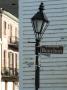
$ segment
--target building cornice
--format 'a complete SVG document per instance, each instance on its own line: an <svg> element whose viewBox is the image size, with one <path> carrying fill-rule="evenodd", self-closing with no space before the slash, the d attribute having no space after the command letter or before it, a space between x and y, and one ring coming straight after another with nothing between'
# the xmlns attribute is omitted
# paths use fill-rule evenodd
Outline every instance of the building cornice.
<svg viewBox="0 0 67 90"><path fill-rule="evenodd" d="M1 8L0 10L0 14L1 13L7 16L17 22L19 22L19 19L10 13L6 11Z"/></svg>

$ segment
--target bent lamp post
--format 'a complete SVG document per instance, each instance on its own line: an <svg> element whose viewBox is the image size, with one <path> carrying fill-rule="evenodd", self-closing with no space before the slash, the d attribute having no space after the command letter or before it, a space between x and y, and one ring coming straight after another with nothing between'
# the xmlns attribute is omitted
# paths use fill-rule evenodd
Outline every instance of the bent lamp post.
<svg viewBox="0 0 67 90"><path fill-rule="evenodd" d="M45 14L43 13L44 7L43 3L41 3L39 7L39 11L31 18L33 28L35 36L35 42L36 40L35 44L36 42L35 47L35 52L36 56L35 65L35 90L38 90L39 86L39 75L40 69L38 59L38 50L40 49L38 49L40 45L40 42L44 33L47 28L49 22Z"/></svg>

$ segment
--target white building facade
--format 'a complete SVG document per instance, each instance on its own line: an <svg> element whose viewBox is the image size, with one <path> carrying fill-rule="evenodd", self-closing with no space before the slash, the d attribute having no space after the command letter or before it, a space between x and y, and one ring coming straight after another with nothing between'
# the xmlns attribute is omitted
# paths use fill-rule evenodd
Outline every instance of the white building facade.
<svg viewBox="0 0 67 90"><path fill-rule="evenodd" d="M18 84L19 86L19 78L18 74L19 64L19 59L18 44L19 37L18 33L19 35L18 29L19 31L18 24L19 26L18 19L19 18L17 18L8 12L2 9L0 9L0 35L2 43L2 45L0 49L1 49L0 56L1 54L1 64L0 62L1 66L1 69L0 67L1 71L1 90L18 90L19 88Z"/></svg>
<svg viewBox="0 0 67 90"><path fill-rule="evenodd" d="M0 88L1 86L1 63L2 55L1 57L2 47L2 41L0 37ZM1 90L1 87L0 89Z"/></svg>
<svg viewBox="0 0 67 90"><path fill-rule="evenodd" d="M59 45L63 46L63 54L52 54L48 55L48 54L45 55L39 54L40 73L40 86L39 90L67 90L67 2L66 0L20 0L19 3L19 10L20 26L20 75L20 90L35 90L35 56L35 43L28 43L31 42L35 42L35 38L33 29L31 21L32 16L38 11L39 6L41 2L42 1L44 3L45 9L44 11L48 18L49 22L50 22L48 27L43 36L43 38L40 43L40 45L57 45L55 46Z"/></svg>

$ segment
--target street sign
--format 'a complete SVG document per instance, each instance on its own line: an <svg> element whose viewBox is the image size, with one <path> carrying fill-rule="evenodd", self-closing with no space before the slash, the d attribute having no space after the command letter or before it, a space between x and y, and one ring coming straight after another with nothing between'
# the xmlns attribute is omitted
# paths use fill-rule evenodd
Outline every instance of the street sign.
<svg viewBox="0 0 67 90"><path fill-rule="evenodd" d="M44 46L40 46L39 49L39 53L45 53L58 54L63 54L63 46L57 45L42 45Z"/></svg>

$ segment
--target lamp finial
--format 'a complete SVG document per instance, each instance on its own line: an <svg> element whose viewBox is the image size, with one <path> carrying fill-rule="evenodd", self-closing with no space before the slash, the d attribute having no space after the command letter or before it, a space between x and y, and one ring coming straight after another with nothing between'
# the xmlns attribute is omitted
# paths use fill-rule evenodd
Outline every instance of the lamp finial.
<svg viewBox="0 0 67 90"><path fill-rule="evenodd" d="M44 5L42 1L39 7L39 10L42 11L44 10Z"/></svg>

